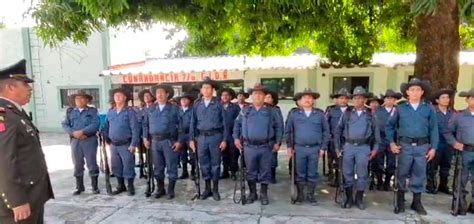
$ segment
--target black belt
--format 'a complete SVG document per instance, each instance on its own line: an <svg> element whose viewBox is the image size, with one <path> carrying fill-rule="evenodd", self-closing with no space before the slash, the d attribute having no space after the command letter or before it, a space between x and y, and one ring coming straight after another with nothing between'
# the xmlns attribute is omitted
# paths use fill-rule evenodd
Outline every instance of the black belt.
<svg viewBox="0 0 474 224"><path fill-rule="evenodd" d="M307 148L311 148L316 147L321 145L320 143L310 144L300 144L296 143L297 146Z"/></svg>
<svg viewBox="0 0 474 224"><path fill-rule="evenodd" d="M206 136L210 136L220 133L222 133L222 129L218 128L219 129L202 130L199 130L199 134L202 135Z"/></svg>
<svg viewBox="0 0 474 224"><path fill-rule="evenodd" d="M431 143L430 142L428 137L418 138L400 137L399 139L401 143L410 144L412 146L417 146L427 144Z"/></svg>
<svg viewBox="0 0 474 224"><path fill-rule="evenodd" d="M151 135L153 140L157 141L161 141L171 139L171 137L172 137L170 133L167 133L163 134L157 134Z"/></svg>
<svg viewBox="0 0 474 224"><path fill-rule="evenodd" d="M248 144L256 146L260 146L262 145L269 144L270 140L252 140L244 139L244 143L245 142Z"/></svg>
<svg viewBox="0 0 474 224"><path fill-rule="evenodd" d="M131 141L131 139L127 139L129 140L119 141L113 141L110 143L114 146L117 146L130 145Z"/></svg>
<svg viewBox="0 0 474 224"><path fill-rule="evenodd" d="M474 152L474 145L472 145L464 144L463 152L464 151Z"/></svg>
<svg viewBox="0 0 474 224"><path fill-rule="evenodd" d="M356 146L361 145L365 145L369 144L369 140L365 138L363 139L346 139L345 142L349 144L355 145Z"/></svg>
<svg viewBox="0 0 474 224"><path fill-rule="evenodd" d="M181 131L185 134L189 134L190 130L189 126L188 128L185 128Z"/></svg>

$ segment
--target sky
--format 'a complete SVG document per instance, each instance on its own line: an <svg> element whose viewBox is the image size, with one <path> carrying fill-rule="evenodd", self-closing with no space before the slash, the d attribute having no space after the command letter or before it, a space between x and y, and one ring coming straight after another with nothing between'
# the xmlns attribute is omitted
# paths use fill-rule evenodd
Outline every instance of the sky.
<svg viewBox="0 0 474 224"><path fill-rule="evenodd" d="M24 14L32 4L35 4L36 0L0 0L0 22L4 23L9 28L15 28L29 26L33 26L33 21L30 17L24 18Z"/></svg>

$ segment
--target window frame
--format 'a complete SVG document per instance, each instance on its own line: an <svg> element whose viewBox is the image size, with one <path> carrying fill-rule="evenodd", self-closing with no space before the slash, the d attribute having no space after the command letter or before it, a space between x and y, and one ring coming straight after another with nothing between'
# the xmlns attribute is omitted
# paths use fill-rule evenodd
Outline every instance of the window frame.
<svg viewBox="0 0 474 224"><path fill-rule="evenodd" d="M78 89L97 89L97 92L99 97L97 100L99 104L99 106L95 105L98 110L100 110L103 106L103 100L102 87L99 85L77 85L79 86L73 85L75 86L57 86L57 90L58 108L60 111L64 111L68 108L66 107L62 107L63 104L61 95L61 91L64 90Z"/></svg>
<svg viewBox="0 0 474 224"><path fill-rule="evenodd" d="M296 84L297 80L295 76L293 75L287 75L289 76L285 76L269 77L260 77L260 82L262 85L266 85L264 84L264 80L281 79L289 79L293 80L293 85L292 83L293 88L293 92L290 96L280 97L279 96L279 100L290 100L295 96L296 92Z"/></svg>
<svg viewBox="0 0 474 224"><path fill-rule="evenodd" d="M366 77L369 79L368 82L368 87L367 91L371 91L373 87L374 77L374 73L372 72L359 72L353 73L345 72L343 73L330 73L329 76L329 84L330 94L327 96L329 99L331 94L336 93L334 92L338 90L334 90L334 78L341 78L348 77L346 78L359 77Z"/></svg>

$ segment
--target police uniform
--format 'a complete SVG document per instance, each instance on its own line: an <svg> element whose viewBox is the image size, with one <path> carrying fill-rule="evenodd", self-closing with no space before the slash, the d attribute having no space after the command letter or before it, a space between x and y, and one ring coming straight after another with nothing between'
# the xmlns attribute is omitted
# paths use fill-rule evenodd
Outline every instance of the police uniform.
<svg viewBox="0 0 474 224"><path fill-rule="evenodd" d="M261 182L260 197L262 205L268 204L268 198L267 193L268 185L271 181L272 153L274 144L281 144L283 132L283 121L277 110L270 105L264 104L258 111L254 105L247 106L241 111L235 122L233 134L234 140L238 140L243 139L243 143L245 159L245 164L247 168L247 177L250 193L248 201L252 202L257 199L256 188L256 183ZM264 86L258 85L251 91L263 91L266 95L268 92Z"/></svg>
<svg viewBox="0 0 474 224"><path fill-rule="evenodd" d="M463 193L461 200L460 213L465 215L466 211L466 196L468 193L465 189L469 179L471 183L471 201L468 209L467 209L470 213L474 213L474 113L468 108L463 110L456 114L450 119L448 128L443 129L443 134L446 139L447 143L452 146L457 142L464 145L463 150L461 153L462 157L461 186ZM467 92L462 92L458 95L461 97L474 97L474 88Z"/></svg>
<svg viewBox="0 0 474 224"><path fill-rule="evenodd" d="M87 106L84 108L80 108L76 107L70 110L67 110L65 119L62 123L62 126L65 131L70 137L71 152L74 166L74 176L76 179L76 190L72 195L78 195L85 190L83 181L85 160L91 179L92 190L94 194L99 194L98 184L99 168L97 162L97 152L98 144L97 133L100 125L97 108ZM79 96L86 97L90 103L92 96L82 91L78 93L73 95L74 98ZM82 139L75 138L72 133L76 131L82 131L85 137Z"/></svg>
<svg viewBox="0 0 474 224"><path fill-rule="evenodd" d="M226 104L222 103L225 113L225 120L227 129L226 143L227 141L227 147L222 153L223 171L221 175L221 179L229 178L229 170L231 173L231 178L236 181L236 173L239 167L238 160L240 154L239 150L235 147L232 135L233 130L234 122L238 115L241 109L238 105L230 102ZM235 98L235 91L229 88L223 88L217 96L221 96L222 92L227 92L231 95L231 99Z"/></svg>
<svg viewBox="0 0 474 224"><path fill-rule="evenodd" d="M183 98L188 98L191 103L188 108L180 107L179 114L181 122L181 135L180 133L181 138L180 142L183 143L180 152L180 157L182 165L182 173L179 179L185 179L189 177L188 168L188 163L192 164L191 165L191 178L194 179L195 177L195 158L194 154L189 147L190 135L190 126L192 115L192 102L195 100L196 96L190 93L185 93L180 97L179 102Z"/></svg>
<svg viewBox="0 0 474 224"><path fill-rule="evenodd" d="M273 151L272 154L272 160L271 179L271 183L274 184L276 183L276 169L278 166L278 151ZM281 109L278 105L278 100L279 100L277 92L270 90L269 89L269 94L271 95L273 102L273 104L271 104L277 111L277 113L281 118L283 121L283 116L281 110Z"/></svg>
<svg viewBox="0 0 474 224"><path fill-rule="evenodd" d="M287 145L295 150L296 169L297 179L296 177L297 197L296 201L300 203L304 201L304 190L306 182L307 184L307 199L310 203L315 204L316 200L314 196L317 180L319 175L318 170L318 166L320 150L326 150L330 137L329 125L323 111L314 107L309 113L302 109L294 110L288 118L285 130L287 138ZM299 99L305 95L309 95L316 99L318 99L320 95L310 90L305 90L304 92L296 94L296 98Z"/></svg>
<svg viewBox="0 0 474 224"><path fill-rule="evenodd" d="M216 97L212 97L207 103L203 98L196 100L193 106L193 115L191 120L190 131L191 140L197 139L197 150L202 176L205 181L205 190L201 196L201 199L206 199L212 195L215 201L220 200L218 184L219 182L221 167L221 158L222 154L219 146L226 138L228 130L225 120L225 110ZM199 84L199 85L210 84L215 90L218 86L217 82L208 78L207 78ZM213 181L212 192L211 189L211 179Z"/></svg>
<svg viewBox="0 0 474 224"><path fill-rule="evenodd" d="M110 109L107 114L106 123L103 130L105 138L110 145L111 155L111 165L113 174L117 177L118 185L117 190L113 192L114 195L121 193L127 190L124 180L127 179L128 185L128 194L131 196L135 194L134 184L135 172L135 159L134 154L129 151L129 148L138 148L140 141L140 128L135 110L132 107L126 106L121 110L117 112L116 106ZM111 91L111 98L116 93L120 92L127 96L127 101L132 98L126 90L119 88Z"/></svg>
<svg viewBox="0 0 474 224"><path fill-rule="evenodd" d="M0 223L14 223L14 215L12 209L25 204L29 204L31 209L31 214L27 219L18 223L43 223L44 207L44 203L54 197L44 155L41 146L39 136L39 132L28 116L18 103L6 98L0 97L0 178ZM26 61L22 60L16 64L0 71L0 80L11 79L32 83L34 81L26 76Z"/></svg>
<svg viewBox="0 0 474 224"><path fill-rule="evenodd" d="M414 193L413 202L411 208L421 214L427 214L421 202L421 193L425 192L426 170L427 162L426 155L430 148L436 149L439 141L439 134L437 117L435 110L431 104L425 100L421 100L416 109L408 102L398 105L388 121L386 128L386 139L391 143L399 142L401 149L399 156L399 174L397 182L398 188L398 205L400 212L404 212L404 195L405 191L410 190ZM408 82L401 85L401 91L406 97L406 92L410 86L419 86L427 93L430 88L429 84L425 81L421 81L415 78ZM410 177L410 184L409 189L406 188L406 179Z"/></svg>
<svg viewBox="0 0 474 224"><path fill-rule="evenodd" d="M354 174L357 174L357 180L355 188L356 192L355 202L359 209L364 210L365 206L363 202L363 195L368 183L368 169L367 169L371 151L371 145L375 138L374 150L376 150L380 141L380 137L378 131L375 120L370 109L365 107L361 110L356 110L356 108L350 111L345 111L340 120L335 134L335 141L336 149L344 151L342 160L344 181L344 185L346 196L346 200L344 203L344 208L350 208L352 205L352 195L354 184ZM351 98L358 96L362 96L366 98L370 97L371 94L367 93L364 88L359 86L355 88Z"/></svg>
<svg viewBox="0 0 474 224"><path fill-rule="evenodd" d="M147 110L151 105L148 105L144 98L145 94L149 94L152 98L151 101L153 102L152 104L156 101L156 99L148 88L143 90L138 93L138 97L141 102L142 106L136 108L135 107L138 118L138 122L140 129L140 142L139 144L140 146L138 150L139 161L138 165L139 167L139 178L146 178L145 175L144 168L145 170L145 157L146 149L144 145L143 138L145 138L144 136L142 126L143 128L143 122L144 118L147 113Z"/></svg>

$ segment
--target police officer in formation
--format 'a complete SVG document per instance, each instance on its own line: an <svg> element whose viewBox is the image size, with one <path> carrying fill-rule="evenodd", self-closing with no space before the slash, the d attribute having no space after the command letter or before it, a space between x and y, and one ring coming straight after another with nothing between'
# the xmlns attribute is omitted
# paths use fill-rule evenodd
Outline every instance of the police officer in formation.
<svg viewBox="0 0 474 224"><path fill-rule="evenodd" d="M462 92L458 95L465 98L467 104L467 108L452 116L448 123L448 127L443 130L443 134L448 144L456 150L460 151L462 158L461 184L462 196L460 202L460 207L459 214L464 216L468 212L474 214L474 137L474 87L472 89L466 92ZM471 201L468 208L467 205L466 197L468 193L466 186L469 181L471 182Z"/></svg>
<svg viewBox="0 0 474 224"><path fill-rule="evenodd" d="M257 182L260 182L260 199L262 205L267 205L269 201L267 193L268 185L271 181L272 155L272 151L278 151L280 146L283 133L283 121L277 110L272 106L264 103L265 96L268 92L267 88L258 83L250 92L252 96L252 105L243 108L235 122L233 135L236 147L244 152L245 160L245 164L247 168L247 179L250 192L247 201L252 204L257 198Z"/></svg>
<svg viewBox="0 0 474 224"><path fill-rule="evenodd" d="M264 102L269 105L273 106L277 111L279 113L276 113L282 117L281 119L283 119L283 116L280 107L278 106L279 98L278 93L274 91L271 90L270 89L268 94L266 94ZM276 183L276 170L278 166L278 151L273 151L272 156L272 160L271 179L271 183L274 184Z"/></svg>
<svg viewBox="0 0 474 224"><path fill-rule="evenodd" d="M181 132L180 136L181 138L180 142L182 143L180 152L181 152L180 156L182 165L182 173L179 179L185 179L189 177L188 167L188 163L192 164L191 165L191 178L194 180L196 172L195 167L195 155L189 147L190 135L190 126L192 115L192 106L195 99L197 95L190 93L185 93L179 98L180 106L179 114L181 122Z"/></svg>
<svg viewBox="0 0 474 224"><path fill-rule="evenodd" d="M374 156L377 150L380 139L375 120L370 110L365 105L365 101L372 95L363 88L359 86L355 88L351 97L353 101L353 110L344 112L340 118L335 134L335 140L336 151L343 152L342 157L343 166L344 186L346 196L342 206L345 208L351 208L353 201L353 189L355 184L356 195L355 200L356 206L361 210L366 209L363 200L364 192L367 187L368 179L368 163ZM374 149L371 149L371 145L375 140ZM357 174L357 181L355 181L354 174Z"/></svg>
<svg viewBox="0 0 474 224"><path fill-rule="evenodd" d="M227 148L226 137L228 133L227 123L225 121L225 110L221 103L213 95L218 86L217 82L207 77L198 85L201 89L202 97L196 101L193 107L193 115L191 119L190 130L191 139L190 144L191 149L195 152L197 150L202 176L205 181L205 190L201 195L201 199L204 200L212 196L214 200L219 201L220 199L219 188L219 182L221 167L221 160L222 152ZM211 191L211 179L213 184Z"/></svg>
<svg viewBox="0 0 474 224"><path fill-rule="evenodd" d="M238 106L242 109L243 107L248 106L251 104L246 101L249 97L249 93L244 91L242 88L238 93L237 91L237 102Z"/></svg>
<svg viewBox="0 0 474 224"><path fill-rule="evenodd" d="M314 107L316 101L321 95L306 88L304 91L295 95L295 99L299 102L300 108L291 112L288 118L285 130L286 130L288 152L290 157L295 156L296 162L296 177L297 194L296 203L301 204L305 199L305 184L307 188L306 200L314 206L317 202L314 194L319 175L318 166L319 156L323 157L330 139L330 134L329 125L323 111Z"/></svg>
<svg viewBox="0 0 474 224"><path fill-rule="evenodd" d="M405 212L404 196L406 191L409 190L413 192L413 201L410 208L422 216L428 214L421 203L421 194L425 192L426 172L427 162L434 159L439 142L439 137L438 122L435 108L423 98L428 95L431 88L429 82L414 78L407 83L403 83L400 88L401 91L408 100L404 103L398 105L396 109L391 115L386 127L386 137L390 144L392 152L399 155L399 177L397 181L398 187L398 205L400 212ZM410 177L410 185L408 189L406 187L406 179Z"/></svg>
<svg viewBox="0 0 474 224"><path fill-rule="evenodd" d="M151 107L154 103L156 99L153 95L149 89L144 89L138 93L138 97L140 102L140 106L136 109L136 114L137 112L139 126L142 127L143 125L144 116L147 114L147 109ZM140 147L138 148L139 152L139 178L145 178L144 168L145 164L144 154L146 153L146 147L145 147L142 139L144 138L142 130L142 128L140 128Z"/></svg>
<svg viewBox="0 0 474 224"><path fill-rule="evenodd" d="M376 176L378 176L378 190L380 190L381 177L379 175L386 174L383 181L382 190L387 191L390 189L390 182L395 172L395 156L390 149L390 142L387 141L386 136L386 127L387 121L392 113L395 111L396 102L402 98L402 94L395 91L391 89L389 89L380 97L383 101L383 105L379 107L375 110L374 114L380 135L381 139L376 157L374 163L376 167L376 171L381 173Z"/></svg>
<svg viewBox="0 0 474 224"><path fill-rule="evenodd" d="M240 154L239 150L235 147L232 135L233 130L234 122L238 115L241 109L238 105L231 102L236 96L236 94L234 90L230 88L222 88L219 92L218 96L220 97L222 106L223 106L225 113L225 119L227 131L227 136L225 136L227 148L222 152L223 171L220 178L223 179L229 178L229 170L230 172L230 176L232 180L237 180L236 172L238 171L239 167L238 161Z"/></svg>
<svg viewBox="0 0 474 224"><path fill-rule="evenodd" d="M138 121L138 117L134 109L128 105L128 101L131 100L131 94L126 90L122 88L118 88L111 91L111 100L113 107L108 111L105 125L103 130L103 134L107 142L110 146L111 154L111 165L113 174L116 176L118 184L117 189L113 191L113 195L119 194L128 190L128 195L132 197L135 193L134 183L135 173L135 159L134 154L136 149L139 145L140 139L140 128ZM127 181L127 186L125 186L125 178Z"/></svg>
<svg viewBox="0 0 474 224"><path fill-rule="evenodd" d="M370 175L369 189L372 190L372 189L376 183L376 189L378 190L382 190L383 180L383 171L384 173L383 167L379 167L375 161L375 157L373 160L369 161L369 177ZM372 96L366 101L366 105L370 111L373 115L375 118L375 113L378 108L383 104L383 100L378 97L378 96L374 95L371 93ZM371 142L371 148L372 150L375 146L375 142ZM376 182L375 184L375 180L376 178Z"/></svg>
<svg viewBox="0 0 474 224"><path fill-rule="evenodd" d="M91 180L92 190L93 194L99 194L98 184L99 168L97 162L97 155L98 141L97 134L99 127L99 120L97 108L87 106L92 101L92 96L88 94L85 91L81 90L77 93L72 95L75 100L75 107L71 110L67 110L66 117L61 126L70 137L71 152L74 166L74 176L76 179L76 189L73 193L73 195L78 195L85 191L83 179L84 173L84 166L86 162Z"/></svg>
<svg viewBox="0 0 474 224"><path fill-rule="evenodd" d="M166 193L164 184L165 180L165 168L168 176L168 180L167 199L173 199L175 196L175 185L178 178L178 174L179 152L181 145L179 136L181 127L179 111L179 107L168 102L174 95L174 89L168 85L163 84L152 87L151 91L155 94L156 99L156 103L147 109L147 113L144 118L143 125L143 130L144 136L143 140L147 148L151 148L154 167L154 174L158 184L155 194L156 199L163 197ZM151 138L151 144L149 141Z"/></svg>
<svg viewBox="0 0 474 224"><path fill-rule="evenodd" d="M326 109L326 115L328 122L330 126L331 134L331 140L328 146L327 159L328 157L328 184L331 186L337 186L337 181L334 174L334 170L338 168L336 151L334 139L338 124L341 116L346 110L350 110L353 108L348 105L350 98L350 93L346 88L341 88L336 94L332 94L330 97L335 100L335 105L328 106Z"/></svg>

